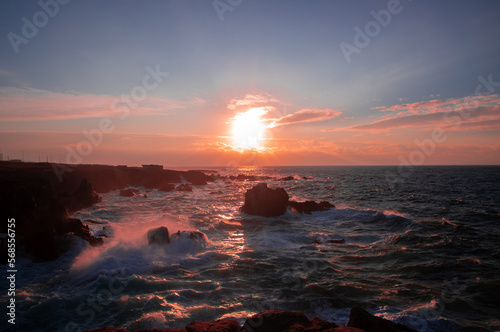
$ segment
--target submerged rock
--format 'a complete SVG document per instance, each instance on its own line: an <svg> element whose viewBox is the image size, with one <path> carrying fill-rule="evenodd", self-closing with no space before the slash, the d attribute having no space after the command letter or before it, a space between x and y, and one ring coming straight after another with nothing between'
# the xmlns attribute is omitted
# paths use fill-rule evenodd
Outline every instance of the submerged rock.
<svg viewBox="0 0 500 332"><path fill-rule="evenodd" d="M126 189L120 190L120 196L123 197L131 197L136 196L139 192L139 190L128 188L130 189Z"/></svg>
<svg viewBox="0 0 500 332"><path fill-rule="evenodd" d="M314 201L309 201L301 202L289 201L288 203L291 208L293 212L301 213L310 214L315 211L325 211L335 207L334 205L326 201L322 201L318 203Z"/></svg>
<svg viewBox="0 0 500 332"><path fill-rule="evenodd" d="M241 211L248 214L269 217L274 217L282 215L286 212L287 209L289 196L283 188L272 189L267 187L267 183L260 183L245 192L245 200L244 204L241 208Z"/></svg>
<svg viewBox="0 0 500 332"><path fill-rule="evenodd" d="M167 227L162 226L154 229L150 229L147 234L148 239L148 243L149 245L156 244L161 245L170 243L170 241L169 232Z"/></svg>

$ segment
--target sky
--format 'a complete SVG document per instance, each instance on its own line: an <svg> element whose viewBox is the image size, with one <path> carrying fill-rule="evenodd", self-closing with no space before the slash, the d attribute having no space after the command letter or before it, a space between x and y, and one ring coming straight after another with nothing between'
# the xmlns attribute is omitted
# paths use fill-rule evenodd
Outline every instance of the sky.
<svg viewBox="0 0 500 332"><path fill-rule="evenodd" d="M153 163L168 166L310 165L401 165L500 164L500 1L471 1L391 0L387 1L191 0L162 1L74 0L41 0L37 1L1 1L0 9L0 148L4 158L54 162L140 165Z"/></svg>

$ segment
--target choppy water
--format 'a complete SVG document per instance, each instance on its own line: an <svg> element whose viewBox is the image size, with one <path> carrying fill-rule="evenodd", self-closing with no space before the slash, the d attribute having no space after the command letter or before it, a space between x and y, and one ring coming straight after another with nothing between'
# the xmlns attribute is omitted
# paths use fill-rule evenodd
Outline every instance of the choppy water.
<svg viewBox="0 0 500 332"><path fill-rule="evenodd" d="M279 178L294 174L294 181L267 181L270 187L282 186L294 200L330 200L338 209L305 215L289 212L282 217L266 218L243 215L238 210L243 202L244 194L255 182L219 181L195 188L193 192L147 192L148 197L121 198L116 191L105 195L101 203L74 216L101 222L89 224L94 234L107 234L102 248L90 248L75 238L71 250L57 261L46 263L18 262L17 327L24 331L78 331L107 325L131 329L183 327L193 320L212 320L222 318L235 318L241 322L250 314L266 309L293 309L342 324L346 324L351 305L359 305L384 317L411 325L421 331L500 331L500 251L500 167L478 167L419 167L399 173L396 167L291 167L238 169L235 174L267 175ZM146 230L165 224L172 233L178 230L199 230L207 235L208 241L180 239L165 247L147 246ZM220 174L234 174L227 170L219 169Z"/></svg>

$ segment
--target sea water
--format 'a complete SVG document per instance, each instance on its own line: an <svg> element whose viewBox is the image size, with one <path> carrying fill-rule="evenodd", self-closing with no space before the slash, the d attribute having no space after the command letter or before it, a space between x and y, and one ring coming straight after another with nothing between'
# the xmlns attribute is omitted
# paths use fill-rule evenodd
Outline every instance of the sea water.
<svg viewBox="0 0 500 332"><path fill-rule="evenodd" d="M117 191L103 194L101 203L77 213L73 216L87 221L93 235L103 236L104 246L95 248L70 235L68 251L53 262L33 262L27 258L17 263L16 328L21 331L78 331L105 326L131 329L184 327L192 321L233 318L242 323L247 316L266 309L300 310L310 317L317 316L341 325L347 323L350 307L358 305L377 315L412 326L420 331L494 331L500 329L500 225L500 166L433 166L402 169L395 167L252 167L236 169L215 168L209 172L224 176L241 174L273 177L266 181L271 188L284 187L292 200L326 200L336 205L336 209L304 215L289 211L281 217L266 218L242 214L239 209L243 203L245 191L258 183L253 181L219 180L203 186L194 186L193 192L161 192L140 187L137 197L120 197ZM164 246L148 245L147 230L164 225L171 232L197 230L207 235L206 239L179 238ZM287 181L278 180L291 175L295 179Z"/></svg>

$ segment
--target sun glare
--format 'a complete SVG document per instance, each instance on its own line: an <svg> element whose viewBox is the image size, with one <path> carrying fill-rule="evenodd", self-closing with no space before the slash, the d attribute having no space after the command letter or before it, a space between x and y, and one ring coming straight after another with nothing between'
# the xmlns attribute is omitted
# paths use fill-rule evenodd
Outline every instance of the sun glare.
<svg viewBox="0 0 500 332"><path fill-rule="evenodd" d="M266 113L262 108L252 108L245 112L235 115L232 120L232 132L233 147L240 150L249 150L253 149L258 150L262 148L262 141L264 137L264 131L266 127L260 117Z"/></svg>

